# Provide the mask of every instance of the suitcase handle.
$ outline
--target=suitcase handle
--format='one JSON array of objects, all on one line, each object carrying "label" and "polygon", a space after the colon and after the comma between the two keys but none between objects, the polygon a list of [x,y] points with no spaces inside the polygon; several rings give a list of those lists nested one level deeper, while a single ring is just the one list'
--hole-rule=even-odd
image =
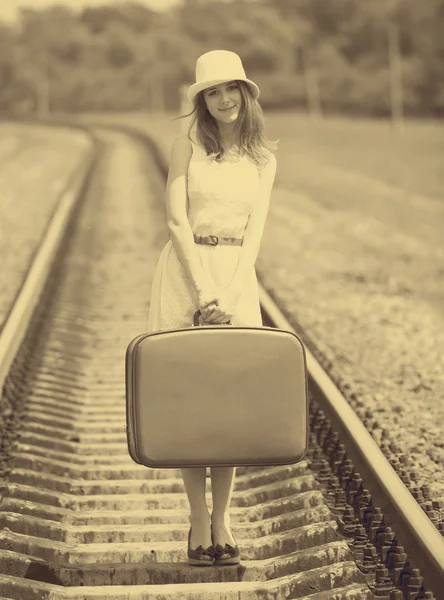
[{"label": "suitcase handle", "polygon": [[[194,313],[193,320],[193,326],[200,326],[199,319],[200,314],[200,310],[199,309]],[[219,324],[222,325],[231,325],[231,321],[226,322],[228,323]],[[220,325],[218,324],[213,324],[216,325]]]}]

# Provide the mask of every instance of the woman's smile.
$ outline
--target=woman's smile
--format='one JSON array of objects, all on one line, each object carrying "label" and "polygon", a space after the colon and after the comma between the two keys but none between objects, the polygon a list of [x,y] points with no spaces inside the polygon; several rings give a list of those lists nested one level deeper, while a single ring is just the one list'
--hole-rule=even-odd
[{"label": "woman's smile", "polygon": [[[233,124],[237,120],[240,109],[242,105],[242,98],[238,83],[235,81],[230,81],[214,86],[205,90],[205,100],[207,108],[210,113],[218,122],[224,126]],[[222,117],[221,113],[226,113],[227,117]]]}]

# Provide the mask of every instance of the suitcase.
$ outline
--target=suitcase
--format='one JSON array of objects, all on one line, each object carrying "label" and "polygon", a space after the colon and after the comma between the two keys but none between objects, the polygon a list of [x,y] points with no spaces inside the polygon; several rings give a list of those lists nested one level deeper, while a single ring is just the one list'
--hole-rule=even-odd
[{"label": "suitcase", "polygon": [[127,442],[130,456],[137,463],[153,468],[168,468],[210,466],[252,466],[285,465],[297,463],[304,457],[308,443],[308,394],[306,356],[302,341],[294,332],[264,326],[260,327],[204,324],[198,327],[200,312],[196,311],[191,327],[157,331],[136,336],[128,345],[125,359]]}]

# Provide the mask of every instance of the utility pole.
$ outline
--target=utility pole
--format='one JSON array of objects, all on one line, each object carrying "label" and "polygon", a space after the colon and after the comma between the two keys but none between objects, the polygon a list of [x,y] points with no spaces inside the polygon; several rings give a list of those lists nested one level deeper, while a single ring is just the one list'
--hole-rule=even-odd
[{"label": "utility pole", "polygon": [[312,0],[307,0],[308,16],[308,22],[311,32],[307,39],[303,42],[301,47],[304,78],[307,102],[307,106],[310,118],[314,120],[319,120],[322,116],[321,96],[319,82],[319,63],[318,58],[319,30],[314,7]]},{"label": "utility pole", "polygon": [[32,56],[24,46],[20,46],[16,55],[22,76],[32,90],[34,97],[34,111],[38,118],[46,119],[49,116],[51,108],[51,93],[49,60],[46,54],[38,48],[32,49]]},{"label": "utility pole", "polygon": [[162,45],[163,41],[162,38],[158,38],[156,34],[153,34],[152,45],[153,43],[153,53],[154,61],[151,70],[151,113],[161,112],[165,112],[164,79],[163,66],[161,56]]},{"label": "utility pole", "polygon": [[387,0],[388,16],[388,48],[390,100],[392,125],[395,130],[402,134],[404,131],[404,104],[402,78],[402,58],[400,48],[400,34],[398,22],[396,20],[396,9],[392,0]]},{"label": "utility pole", "polygon": [[44,119],[49,117],[51,108],[50,103],[51,88],[50,85],[50,72],[49,74],[50,67],[47,62],[43,61],[42,64],[41,76],[37,82],[36,90],[37,92],[37,117]]},{"label": "utility pole", "polygon": [[322,111],[319,87],[319,75],[317,62],[311,59],[314,52],[310,50],[308,44],[303,44],[301,48],[302,60],[305,86],[308,112],[310,117],[313,119],[318,119],[322,117]]}]

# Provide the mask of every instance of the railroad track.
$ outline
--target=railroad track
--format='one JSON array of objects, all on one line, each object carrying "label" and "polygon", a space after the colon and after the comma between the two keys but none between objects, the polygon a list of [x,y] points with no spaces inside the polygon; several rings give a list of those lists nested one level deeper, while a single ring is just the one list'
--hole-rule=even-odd
[{"label": "railroad track", "polygon": [[[146,257],[158,253],[167,239],[163,206],[159,199],[164,192],[165,168],[152,142],[138,133],[119,128],[93,127],[97,150],[82,173],[78,173],[64,197],[36,261],[0,335],[0,375],[4,391],[17,407],[4,430],[4,475],[0,495],[0,600],[69,599],[194,599],[304,598],[309,600],[444,598],[440,586],[444,573],[444,541],[437,528],[414,499],[379,448],[307,348],[310,382],[310,448],[304,460],[294,466],[238,468],[231,506],[231,523],[241,548],[241,565],[228,567],[190,567],[186,561],[186,542],[189,525],[187,500],[179,469],[151,470],[131,462],[126,445],[124,357],[129,340],[144,331],[154,262]],[[266,291],[260,288],[264,324],[292,329]],[[206,496],[211,506],[210,480]]]}]

